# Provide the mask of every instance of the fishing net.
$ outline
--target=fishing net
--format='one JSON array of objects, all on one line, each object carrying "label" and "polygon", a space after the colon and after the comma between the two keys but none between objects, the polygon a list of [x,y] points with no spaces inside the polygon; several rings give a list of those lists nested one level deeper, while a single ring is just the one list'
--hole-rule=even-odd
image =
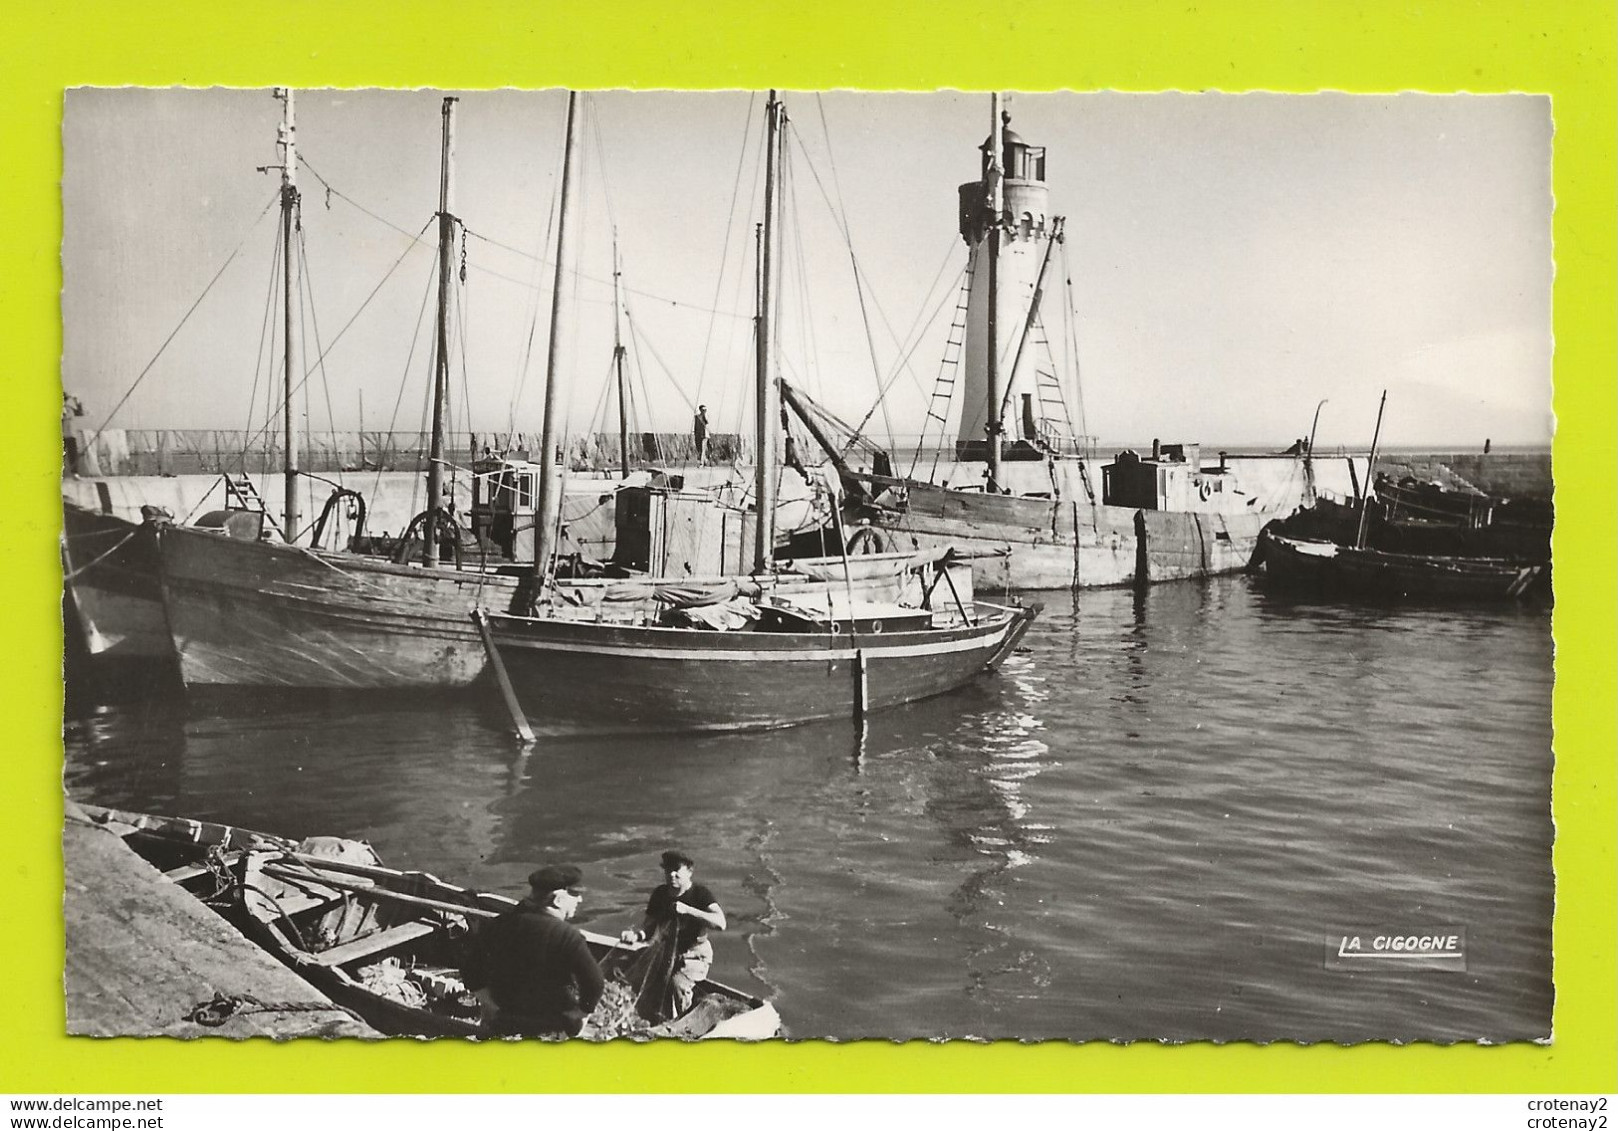
[{"label": "fishing net", "polygon": [[586,1040],[603,1041],[621,1037],[646,1036],[652,1026],[636,1012],[637,991],[620,974],[606,983],[600,1001],[584,1023],[580,1036]]},{"label": "fishing net", "polygon": [[363,987],[374,994],[413,1008],[421,1008],[427,1004],[427,995],[421,987],[409,979],[408,973],[397,959],[390,957],[357,971]]},{"label": "fishing net", "polygon": [[628,983],[636,991],[635,1008],[639,1016],[654,1024],[670,1020],[677,1014],[673,977],[679,962],[676,925],[671,921],[661,925],[650,944],[628,969]]}]

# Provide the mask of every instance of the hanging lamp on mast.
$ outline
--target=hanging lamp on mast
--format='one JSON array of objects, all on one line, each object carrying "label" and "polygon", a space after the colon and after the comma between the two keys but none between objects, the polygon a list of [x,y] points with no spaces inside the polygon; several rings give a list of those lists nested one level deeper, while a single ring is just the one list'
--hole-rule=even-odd
[{"label": "hanging lamp on mast", "polygon": [[423,533],[424,543],[421,560],[424,565],[434,563],[438,556],[438,531],[443,498],[443,479],[445,436],[445,413],[448,397],[449,371],[449,309],[455,225],[453,165],[455,96],[444,97],[442,108],[441,176],[439,210],[439,280],[432,430],[428,462],[426,518]]},{"label": "hanging lamp on mast", "polygon": [[565,467],[565,442],[570,376],[562,371],[564,363],[571,364],[571,322],[564,315],[572,306],[573,277],[568,265],[570,254],[571,201],[576,192],[577,164],[574,154],[577,93],[572,91],[568,94],[551,319],[547,357],[546,382],[540,456],[539,505],[537,509],[534,571],[542,589],[545,578],[551,573],[557,548]]},{"label": "hanging lamp on mast", "polygon": [[758,574],[770,569],[774,553],[774,532],[777,491],[774,436],[779,414],[780,395],[772,342],[772,321],[775,285],[777,224],[779,163],[784,108],[773,89],[769,92],[766,107],[766,172],[759,297],[756,337],[757,347],[755,405],[756,477],[757,519],[752,570]]},{"label": "hanging lamp on mast", "polygon": [[297,227],[299,198],[296,183],[296,161],[294,94],[290,88],[278,88],[274,95],[283,101],[283,120],[278,133],[278,144],[281,154],[281,215],[283,268],[284,420],[284,508],[283,537],[288,544],[295,543],[301,523],[298,490],[299,466],[298,451],[299,439],[298,418],[295,409],[294,324],[295,283],[294,278],[294,232]]}]

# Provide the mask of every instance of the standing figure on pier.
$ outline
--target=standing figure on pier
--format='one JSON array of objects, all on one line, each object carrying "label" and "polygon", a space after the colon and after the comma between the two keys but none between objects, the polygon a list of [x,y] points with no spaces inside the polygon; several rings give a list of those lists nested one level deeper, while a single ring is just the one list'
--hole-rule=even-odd
[{"label": "standing figure on pier", "polygon": [[530,895],[484,928],[478,939],[476,953],[464,973],[468,988],[474,991],[483,1009],[483,1028],[494,1036],[530,1036],[577,1035],[601,998],[605,979],[581,932],[569,923],[582,901],[582,874],[577,867],[547,865],[529,875]]},{"label": "standing figure on pier", "polygon": [[655,1021],[678,1017],[691,1007],[696,986],[708,976],[714,953],[707,934],[710,929],[722,931],[727,927],[726,917],[710,889],[693,881],[694,859],[682,851],[670,849],[661,855],[661,868],[666,881],[651,892],[641,928],[623,931],[622,941],[632,942],[655,938],[657,943],[648,951],[647,971],[637,971],[641,993],[637,1004],[643,1016]]},{"label": "standing figure on pier", "polygon": [[700,465],[706,466],[708,462],[708,436],[709,424],[706,405],[699,405],[693,421],[693,441],[696,458]]}]

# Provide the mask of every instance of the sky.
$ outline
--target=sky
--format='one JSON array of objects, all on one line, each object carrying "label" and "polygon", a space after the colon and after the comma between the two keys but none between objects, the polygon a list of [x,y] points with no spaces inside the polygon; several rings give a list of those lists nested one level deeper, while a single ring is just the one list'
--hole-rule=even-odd
[{"label": "sky", "polygon": [[[1075,343],[1083,430],[1109,444],[1180,440],[1214,446],[1279,448],[1306,434],[1321,400],[1317,446],[1368,446],[1385,389],[1384,445],[1469,449],[1551,441],[1551,102],[1536,95],[1011,94],[1006,104],[1024,141],[1046,147],[1052,212],[1066,217],[1065,285],[1047,291],[1050,337]],[[280,365],[265,337],[275,256],[276,138],[282,107],[269,91],[124,89],[69,90],[64,114],[63,385],[85,405],[85,427],[260,429],[279,395]],[[573,430],[616,430],[609,385],[615,333],[626,341],[634,430],[686,431],[695,404],[707,403],[715,431],[746,430],[751,396],[754,228],[761,214],[761,94],[601,92],[581,96],[574,298],[564,375]],[[789,93],[780,335],[782,372],[851,423],[867,419],[876,438],[916,435],[937,377],[966,250],[957,233],[957,184],[974,179],[991,112],[987,94]],[[313,369],[301,396],[305,428],[421,431],[427,419],[443,91],[322,91],[296,92],[302,206],[299,370]],[[539,431],[566,95],[562,91],[461,92],[456,110],[454,213],[464,222],[466,275],[454,302],[452,428]],[[628,313],[617,317],[612,282],[615,244]]]}]

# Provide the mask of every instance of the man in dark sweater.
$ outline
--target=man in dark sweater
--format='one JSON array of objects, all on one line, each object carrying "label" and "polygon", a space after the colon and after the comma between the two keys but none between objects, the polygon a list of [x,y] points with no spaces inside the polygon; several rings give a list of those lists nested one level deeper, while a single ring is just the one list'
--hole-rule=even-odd
[{"label": "man in dark sweater", "polygon": [[603,974],[580,931],[566,921],[574,915],[582,899],[580,870],[571,866],[544,866],[530,875],[530,897],[482,928],[473,961],[466,973],[466,981],[483,1006],[483,1027],[493,1036],[577,1035],[600,999],[604,984]]},{"label": "man in dark sweater", "polygon": [[671,981],[674,992],[675,1016],[682,1014],[692,1006],[695,988],[709,973],[713,957],[712,945],[707,936],[709,930],[726,930],[726,916],[709,888],[693,881],[694,860],[683,852],[671,849],[662,854],[660,866],[667,881],[651,892],[641,928],[624,931],[621,940],[630,942],[647,939],[660,929],[675,932],[676,959]]}]

